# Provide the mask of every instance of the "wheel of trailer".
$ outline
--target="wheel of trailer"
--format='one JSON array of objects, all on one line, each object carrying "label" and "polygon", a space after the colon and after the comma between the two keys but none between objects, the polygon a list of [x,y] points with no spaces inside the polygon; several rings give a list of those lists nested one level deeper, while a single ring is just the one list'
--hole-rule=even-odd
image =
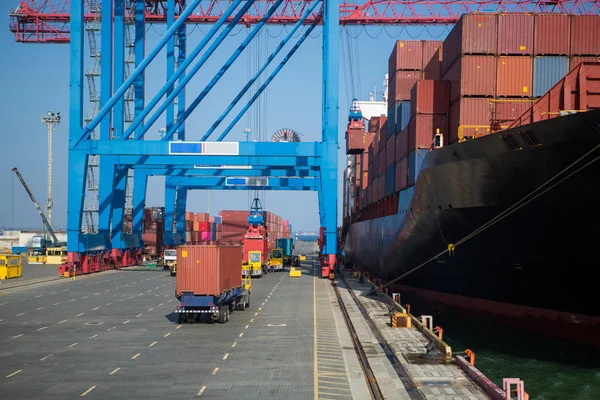
[{"label": "wheel of trailer", "polygon": [[182,324],[183,322],[183,316],[182,314],[178,314],[177,321],[178,324]]},{"label": "wheel of trailer", "polygon": [[245,308],[249,308],[250,306],[250,295],[247,296],[247,301],[245,305]]},{"label": "wheel of trailer", "polygon": [[241,302],[238,306],[239,310],[241,311],[245,311],[246,305],[244,302]]},{"label": "wheel of trailer", "polygon": [[227,317],[225,309],[227,309],[224,307],[222,307],[219,309],[218,318],[219,323],[223,324],[227,322]]},{"label": "wheel of trailer", "polygon": [[229,322],[230,318],[230,307],[228,306],[226,306],[225,311],[226,318],[226,322]]}]

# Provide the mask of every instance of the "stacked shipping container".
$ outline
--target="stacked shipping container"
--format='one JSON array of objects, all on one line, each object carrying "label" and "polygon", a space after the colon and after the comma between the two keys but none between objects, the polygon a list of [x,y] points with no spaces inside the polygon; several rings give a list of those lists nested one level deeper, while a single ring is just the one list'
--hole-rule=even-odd
[{"label": "stacked shipping container", "polygon": [[[367,134],[355,128],[353,137],[362,139],[364,152],[354,151],[352,163],[354,184],[359,187],[357,203],[347,209],[352,213],[357,207],[365,214],[370,205],[377,204],[414,183],[424,157],[431,148],[435,133],[443,133],[445,144],[507,128],[571,70],[583,61],[600,62],[600,16],[574,16],[555,14],[511,14],[482,13],[463,15],[444,42],[424,41],[396,41],[388,61],[388,117],[375,117],[370,120]],[[374,135],[372,144],[363,139],[369,134]],[[366,179],[362,180],[356,171],[362,171]]]},{"label": "stacked shipping container", "polygon": [[164,208],[147,208],[144,210],[143,223],[143,230],[142,239],[145,249],[145,254],[151,257],[156,257],[161,256],[164,245]]},{"label": "stacked shipping container", "polygon": [[[221,236],[218,240],[220,244],[241,245],[242,240],[248,228],[248,221],[249,211],[229,210],[222,210],[219,215],[221,219]],[[269,248],[271,249],[275,246],[277,238],[289,238],[291,234],[291,226],[288,221],[277,215],[270,212],[264,212],[264,219],[268,234],[269,242]]]}]

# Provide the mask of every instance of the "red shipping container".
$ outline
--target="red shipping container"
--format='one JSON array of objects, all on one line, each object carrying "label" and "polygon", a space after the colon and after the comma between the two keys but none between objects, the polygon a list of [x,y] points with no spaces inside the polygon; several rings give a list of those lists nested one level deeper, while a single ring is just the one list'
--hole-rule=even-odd
[{"label": "red shipping container", "polygon": [[388,108],[393,103],[410,100],[410,92],[416,81],[422,79],[423,73],[420,71],[408,71],[402,70],[397,72],[389,79],[388,98]]},{"label": "red shipping container", "polygon": [[142,234],[142,239],[145,245],[156,245],[157,241],[157,235],[156,233],[152,233],[146,232]]},{"label": "red shipping container", "polygon": [[411,90],[411,118],[417,114],[448,114],[449,102],[450,81],[434,80],[419,80]]},{"label": "red shipping container", "polygon": [[519,118],[522,115],[532,106],[535,100],[517,99],[507,99],[494,102],[492,118],[499,122],[502,129],[507,129],[515,119]]},{"label": "red shipping container", "polygon": [[419,40],[414,41],[396,41],[388,60],[388,72],[389,76],[394,75],[399,70],[422,70],[423,62],[423,54],[422,50],[423,46],[423,42]]},{"label": "red shipping container", "polygon": [[184,292],[190,292],[196,295],[219,295],[225,291],[241,286],[242,247],[238,246],[178,246],[177,254],[176,296],[180,296]]},{"label": "red shipping container", "polygon": [[196,214],[196,221],[201,222],[208,222],[209,220],[209,214],[205,213],[200,213]]},{"label": "red shipping container", "polygon": [[430,80],[441,80],[442,76],[442,48],[440,47],[434,54],[425,66],[424,71],[423,79]]},{"label": "red shipping container", "polygon": [[570,58],[570,64],[569,71],[577,67],[580,63],[585,62],[596,62],[600,63],[600,55],[596,56],[588,56],[586,57],[574,56]]},{"label": "red shipping container", "polygon": [[449,124],[449,134],[444,139],[444,143],[450,143],[456,140],[459,136],[466,137],[482,136],[490,133],[490,99],[480,98],[462,98],[450,105]]},{"label": "red shipping container", "polygon": [[378,201],[379,199],[379,177],[375,177],[371,185],[372,195],[372,203],[374,203]]},{"label": "red shipping container", "polygon": [[534,55],[569,55],[570,20],[569,15],[563,14],[534,14]]},{"label": "red shipping container", "polygon": [[445,73],[450,67],[461,55],[468,54],[497,54],[497,14],[486,13],[480,14],[473,14],[463,14],[443,43],[442,73]]},{"label": "red shipping container", "polygon": [[185,215],[185,220],[190,221],[194,221],[194,218],[195,214],[190,212],[186,212]]},{"label": "red shipping container", "polygon": [[378,198],[381,199],[385,197],[385,187],[386,181],[385,176],[385,172],[381,175],[380,176],[378,182]]},{"label": "red shipping container", "polygon": [[395,161],[396,163],[400,161],[406,154],[406,150],[408,146],[407,139],[407,131],[405,130],[395,135]]},{"label": "red shipping container", "polygon": [[423,46],[422,55],[423,53],[422,70],[428,65],[432,58],[438,57],[441,62],[441,50],[443,45],[443,41],[431,40],[423,40]]},{"label": "red shipping container", "polygon": [[408,132],[408,153],[415,149],[428,149],[432,146],[433,138],[436,133],[441,133],[447,136],[448,128],[448,116],[444,115],[432,115],[418,114],[409,121]]},{"label": "red shipping container", "polygon": [[358,154],[366,150],[373,141],[373,134],[365,132],[365,130],[360,128],[350,128],[346,133],[346,154]]},{"label": "red shipping container", "polygon": [[199,222],[198,225],[198,230],[202,232],[209,232],[210,230],[210,222]]},{"label": "red shipping container", "polygon": [[518,57],[503,56],[498,58],[497,65],[496,94],[499,97],[532,97],[533,62],[533,58],[528,56]]},{"label": "red shipping container", "polygon": [[201,232],[195,231],[197,232],[192,232],[192,240],[195,242],[199,242],[201,239]]},{"label": "red shipping container", "polygon": [[570,55],[600,55],[600,16],[596,15],[571,15]]},{"label": "red shipping container", "polygon": [[491,97],[495,96],[496,88],[496,71],[497,65],[496,58],[491,56],[475,56],[467,55],[461,57],[444,75],[443,80],[450,81],[450,102],[456,101],[459,97],[470,96],[486,96]]},{"label": "red shipping container", "polygon": [[386,146],[386,167],[395,163],[395,151],[396,147],[395,140],[396,142],[395,134],[388,139]]},{"label": "red shipping container", "polygon": [[408,158],[404,157],[403,159],[399,161],[396,165],[395,178],[395,190],[398,191],[403,189],[407,187],[408,177]]},{"label": "red shipping container", "polygon": [[378,143],[379,145],[379,151],[381,151],[385,146],[387,142],[387,117],[382,116],[381,118],[380,116],[380,127]]},{"label": "red shipping container", "polygon": [[500,14],[498,17],[498,54],[511,55],[533,55],[534,16],[529,14],[510,13],[512,14]]}]

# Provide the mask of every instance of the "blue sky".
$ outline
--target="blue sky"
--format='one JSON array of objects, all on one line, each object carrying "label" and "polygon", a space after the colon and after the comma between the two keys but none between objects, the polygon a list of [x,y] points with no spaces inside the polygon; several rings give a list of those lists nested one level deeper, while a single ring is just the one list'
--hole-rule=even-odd
[{"label": "blue sky", "polygon": [[[54,132],[53,196],[55,203],[52,224],[61,229],[66,223],[67,191],[67,154],[69,95],[69,45],[16,43],[10,30],[7,12],[0,15],[0,47],[3,53],[0,62],[0,85],[3,94],[0,98],[2,121],[2,156],[0,160],[0,182],[4,191],[0,201],[0,227],[9,227],[13,224],[19,227],[42,227],[41,220],[25,192],[10,169],[17,166],[42,206],[46,202],[47,132],[39,118],[48,111],[60,112],[64,122]],[[317,27],[267,89],[260,111],[251,109],[252,121],[245,116],[228,136],[228,140],[244,140],[243,130],[250,126],[256,134],[260,127],[260,137],[268,140],[280,128],[290,128],[301,134],[303,141],[319,140],[321,126],[321,59],[322,30]],[[372,27],[351,27],[341,33],[343,47],[349,41],[353,50],[353,86],[340,68],[339,157],[341,179],[345,156],[344,132],[350,103],[353,95],[366,100],[375,85],[380,99],[383,79],[387,69],[387,61],[395,40],[445,38],[448,27]],[[187,140],[198,140],[248,80],[249,63],[262,63],[287,32],[280,26],[271,26],[261,33],[259,45],[250,51],[246,50],[186,122]],[[297,230],[318,229],[318,205],[316,192],[267,192],[262,198],[265,208],[288,219]],[[239,26],[234,31],[187,86],[187,102],[191,103],[249,31]],[[247,209],[253,196],[249,193],[216,191],[210,193],[210,212],[214,215],[222,209]],[[146,99],[150,99],[166,80],[164,50],[151,65],[146,74]],[[164,202],[163,178],[155,177],[150,182],[146,203],[151,206],[162,206]],[[208,212],[208,194],[197,190],[188,195],[188,212]],[[166,30],[164,25],[154,25],[147,30],[147,52]],[[189,26],[188,53],[209,28]],[[147,139],[159,139],[159,129],[165,125],[163,115],[149,131]],[[346,50],[340,53],[341,66],[349,66],[351,61]],[[225,127],[245,102],[241,100],[221,127]],[[281,56],[288,52],[285,48],[268,69],[273,71]],[[342,214],[340,182],[338,215]],[[256,115],[261,115],[261,125],[257,123]]]}]

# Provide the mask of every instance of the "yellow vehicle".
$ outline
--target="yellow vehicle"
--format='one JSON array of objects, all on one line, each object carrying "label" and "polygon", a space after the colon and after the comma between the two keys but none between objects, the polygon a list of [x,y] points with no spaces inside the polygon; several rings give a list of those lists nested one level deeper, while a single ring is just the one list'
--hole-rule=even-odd
[{"label": "yellow vehicle", "polygon": [[22,267],[22,256],[20,255],[10,254],[0,254],[0,280],[15,278],[21,277]]},{"label": "yellow vehicle", "polygon": [[269,264],[270,270],[275,271],[283,271],[283,250],[280,248],[274,248],[271,253],[271,258],[270,256]]},{"label": "yellow vehicle", "polygon": [[165,252],[163,257],[164,261],[164,266],[169,267],[171,277],[176,275],[177,249],[167,249],[163,251]]},{"label": "yellow vehicle", "polygon": [[290,277],[301,277],[302,273],[301,265],[300,261],[298,257],[293,257],[293,260],[292,265],[290,268]]},{"label": "yellow vehicle", "polygon": [[28,264],[46,264],[46,256],[43,250],[33,250],[29,253],[28,260]]},{"label": "yellow vehicle", "polygon": [[248,276],[253,277],[261,277],[263,273],[262,268],[262,256],[260,251],[248,251],[248,262],[242,263],[242,276],[244,277]]},{"label": "yellow vehicle", "polygon": [[46,249],[46,264],[51,265],[61,265],[67,261],[67,247],[51,247]]}]

